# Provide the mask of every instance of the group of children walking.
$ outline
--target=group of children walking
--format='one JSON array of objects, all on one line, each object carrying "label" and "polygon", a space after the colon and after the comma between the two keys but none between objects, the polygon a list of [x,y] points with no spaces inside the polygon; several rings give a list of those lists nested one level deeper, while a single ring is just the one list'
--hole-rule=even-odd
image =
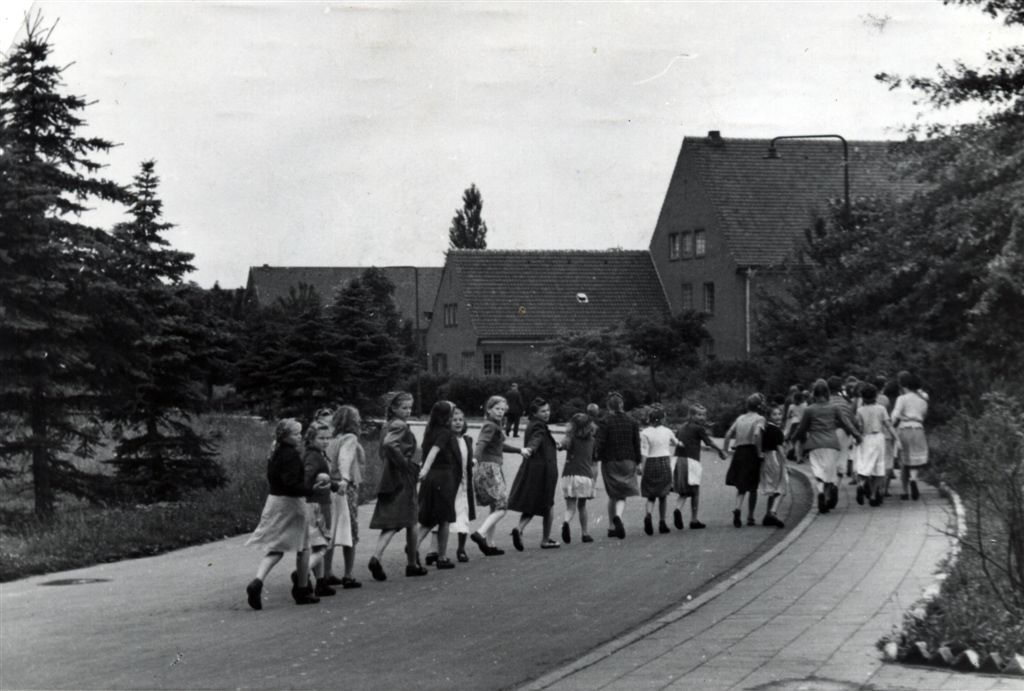
[{"label": "group of children walking", "polygon": [[[408,424],[414,397],[405,391],[388,394],[379,456],[383,466],[369,528],[380,531],[368,568],[375,581],[387,580],[381,557],[394,536],[405,531],[406,577],[426,576],[428,565],[444,570],[455,566],[449,555],[452,526],[456,532],[455,561],[469,562],[466,546],[471,540],[487,558],[505,554],[493,541],[497,525],[510,509],[521,515],[511,534],[514,549],[524,550],[524,532],[535,516],[542,520],[540,548],[555,549],[572,542],[572,524],[578,520],[581,542],[590,543],[588,502],[595,498],[598,468],[608,497],[608,537],[623,539],[625,500],[640,495],[645,500],[644,533],[654,535],[654,507],[658,507],[658,533],[671,533],[667,520],[668,497],[675,491],[674,527],[683,530],[685,502],[690,501],[689,529],[705,529],[698,517],[702,471],[700,457],[702,444],[714,449],[723,460],[733,453],[725,482],[738,490],[732,524],[741,528],[741,509],[747,501],[747,525],[753,525],[758,492],[768,497],[762,525],[784,527],[776,512],[789,487],[784,455],[788,444],[795,457],[809,456],[822,514],[834,506],[842,445],[837,429],[857,440],[858,502],[866,495],[875,506],[885,488],[875,480],[885,471],[888,447],[908,449],[906,458],[920,458],[927,401],[924,395],[897,399],[892,418],[871,387],[863,387],[853,417],[832,398],[826,381],[820,380],[812,387],[813,401],[807,405],[796,396],[786,405],[767,406],[761,394],[753,394],[719,447],[708,434],[705,408],[692,405],[687,422],[675,432],[665,425],[664,409],[653,407],[643,428],[623,410],[623,396],[611,392],[603,418],[595,404],[573,416],[559,441],[548,427],[552,408],[540,397],[528,405],[529,419],[521,448],[507,444],[503,422],[509,406],[504,396],[491,396],[484,406],[485,418],[476,441],[467,435],[464,412],[447,400],[434,404],[420,445]],[[297,604],[311,604],[341,588],[362,587],[353,574],[358,528],[358,491],[363,454],[358,438],[361,423],[358,410],[344,405],[336,411],[321,411],[304,433],[294,418],[279,421],[267,472],[270,491],[259,525],[248,542],[266,552],[246,593],[251,608],[262,609],[262,582],[287,551],[296,553],[292,595]],[[503,471],[503,453],[518,453],[524,458],[509,489]],[[559,541],[553,538],[555,497],[560,483],[565,506]],[[342,547],[344,569],[340,578],[334,574],[334,550]],[[471,524],[481,506],[490,511],[472,533]],[[430,537],[431,547],[422,564],[419,558],[422,543]],[[907,475],[911,493],[917,498],[916,473]],[[556,454],[564,449],[565,462],[559,474]]]}]

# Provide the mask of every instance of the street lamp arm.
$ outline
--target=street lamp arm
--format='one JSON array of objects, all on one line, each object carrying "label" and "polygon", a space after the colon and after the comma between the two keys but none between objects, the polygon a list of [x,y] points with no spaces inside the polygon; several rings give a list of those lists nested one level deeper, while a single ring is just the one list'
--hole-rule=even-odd
[{"label": "street lamp arm", "polygon": [[837,139],[842,143],[843,155],[844,199],[844,221],[848,222],[850,218],[850,194],[849,171],[849,152],[847,140],[842,136],[838,134],[814,134],[810,135],[790,135],[776,136],[770,140],[768,153],[765,158],[772,159],[776,159],[780,158],[776,146],[777,141],[785,140],[806,139]]}]

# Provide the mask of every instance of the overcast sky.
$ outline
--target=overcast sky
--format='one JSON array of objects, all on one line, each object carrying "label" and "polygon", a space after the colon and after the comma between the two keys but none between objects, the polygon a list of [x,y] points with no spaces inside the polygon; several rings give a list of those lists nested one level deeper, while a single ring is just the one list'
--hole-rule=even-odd
[{"label": "overcast sky", "polygon": [[[932,75],[937,63],[979,62],[988,48],[1024,42],[1020,29],[1010,30],[976,10],[929,2],[517,3],[174,3],[4,2],[0,40],[10,46],[25,8],[41,9],[46,22],[60,21],[52,36],[57,64],[75,63],[65,73],[67,90],[96,101],[86,112],[90,132],[122,144],[106,158],[108,175],[127,183],[143,159],[156,158],[166,219],[179,225],[168,237],[176,247],[195,253],[193,280],[202,285],[242,286],[251,265],[441,265],[451,218],[470,182],[482,189],[490,249],[646,248],[684,135],[700,136],[715,128],[728,138],[835,132],[852,139],[896,138],[920,111],[910,94],[890,92],[872,78],[879,71]],[[123,209],[101,209],[89,219],[107,225],[122,218]]]}]

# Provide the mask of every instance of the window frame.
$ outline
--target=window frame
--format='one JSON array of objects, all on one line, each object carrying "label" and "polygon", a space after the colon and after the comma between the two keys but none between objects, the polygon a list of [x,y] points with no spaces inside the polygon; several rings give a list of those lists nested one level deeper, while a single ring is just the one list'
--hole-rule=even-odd
[{"label": "window frame", "polygon": [[669,261],[676,261],[680,259],[681,255],[680,233],[671,233],[668,235],[669,241]]},{"label": "window frame", "polygon": [[694,295],[693,284],[689,282],[681,283],[681,308],[684,310],[694,310],[694,300],[693,302]]},{"label": "window frame", "polygon": [[693,255],[695,258],[699,258],[707,256],[707,233],[705,229],[696,229],[693,233],[694,240],[693,249]]},{"label": "window frame", "polygon": [[691,231],[686,231],[681,233],[680,254],[682,258],[687,259],[693,258],[694,254],[694,243],[693,245],[694,233]]},{"label": "window frame", "polygon": [[702,304],[703,312],[710,315],[714,315],[716,306],[715,283],[711,281],[703,283]]},{"label": "window frame", "polygon": [[503,351],[488,351],[483,353],[483,372],[485,376],[500,376],[503,374],[504,356]]}]

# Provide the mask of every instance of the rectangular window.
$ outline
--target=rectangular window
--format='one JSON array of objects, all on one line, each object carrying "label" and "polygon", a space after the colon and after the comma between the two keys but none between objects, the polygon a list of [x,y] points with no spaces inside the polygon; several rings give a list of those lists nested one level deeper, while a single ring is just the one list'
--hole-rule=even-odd
[{"label": "rectangular window", "polygon": [[433,357],[432,367],[435,374],[443,374],[447,372],[447,355],[443,353],[435,353]]},{"label": "rectangular window", "polygon": [[704,341],[703,348],[704,356],[708,359],[715,359],[715,342],[713,338],[709,337]]},{"label": "rectangular window", "polygon": [[444,327],[453,327],[457,325],[457,303],[449,303],[444,305]]},{"label": "rectangular window", "polygon": [[685,232],[681,234],[681,256],[684,258],[689,258],[693,256],[693,232]]},{"label": "rectangular window", "polygon": [[698,257],[702,257],[706,255],[707,245],[706,234],[706,230],[696,230],[694,233],[694,256]]},{"label": "rectangular window", "polygon": [[483,358],[485,375],[498,375],[502,374],[502,353],[498,352],[496,353],[484,353]]},{"label": "rectangular window", "polygon": [[713,282],[708,282],[703,284],[703,311],[709,314],[714,314],[715,308],[715,286]]},{"label": "rectangular window", "polygon": [[462,351],[461,356],[461,371],[464,373],[469,373],[474,369],[475,351],[469,350],[471,351]]},{"label": "rectangular window", "polygon": [[669,235],[669,260],[678,260],[680,256],[680,238],[679,234],[673,233]]},{"label": "rectangular window", "polygon": [[682,291],[681,308],[684,310],[691,310],[694,308],[693,297],[693,286],[689,283],[685,283],[681,285]]}]

